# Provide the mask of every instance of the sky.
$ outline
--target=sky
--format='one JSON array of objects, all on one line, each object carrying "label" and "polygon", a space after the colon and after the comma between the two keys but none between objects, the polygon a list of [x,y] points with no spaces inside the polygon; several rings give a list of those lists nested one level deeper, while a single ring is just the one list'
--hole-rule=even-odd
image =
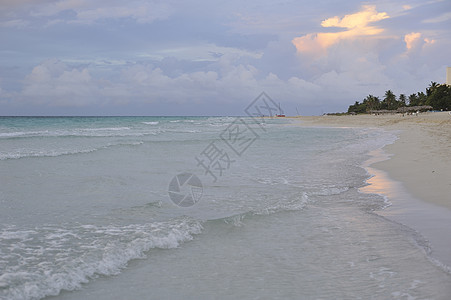
[{"label": "sky", "polygon": [[389,88],[397,95],[423,91],[432,82],[445,83],[446,67],[451,65],[451,0],[400,1],[266,0],[251,1],[153,0],[0,0],[0,115],[244,115],[244,109],[262,92],[266,92],[289,115],[317,115],[329,112],[346,111],[349,105],[362,100],[369,94],[382,97]]}]

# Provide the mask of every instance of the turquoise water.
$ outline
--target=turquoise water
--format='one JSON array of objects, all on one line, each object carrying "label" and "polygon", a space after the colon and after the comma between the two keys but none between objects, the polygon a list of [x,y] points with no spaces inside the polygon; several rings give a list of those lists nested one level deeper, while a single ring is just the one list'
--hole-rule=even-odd
[{"label": "turquoise water", "polygon": [[[252,120],[248,118],[212,117],[79,117],[50,118],[1,117],[0,123],[0,299],[37,299],[53,296],[60,299],[132,299],[136,298],[173,299],[299,298],[304,299],[448,299],[451,294],[451,276],[429,258],[428,243],[411,229],[392,222],[374,213],[389,205],[381,196],[361,194],[358,190],[369,176],[361,166],[369,152],[395,140],[395,135],[376,129],[304,128],[283,119]],[[194,195],[196,202],[183,208],[172,201],[168,192],[174,177],[180,174],[192,174],[201,181],[201,188],[194,191],[190,185],[182,185],[180,195]]]}]

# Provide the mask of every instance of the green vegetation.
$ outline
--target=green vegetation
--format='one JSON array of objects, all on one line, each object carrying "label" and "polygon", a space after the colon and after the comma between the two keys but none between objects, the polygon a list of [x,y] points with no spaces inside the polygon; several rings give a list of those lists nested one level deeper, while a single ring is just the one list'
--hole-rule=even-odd
[{"label": "green vegetation", "polygon": [[[430,106],[435,110],[451,110],[451,86],[444,84],[438,84],[432,81],[428,88],[426,88],[426,95],[424,92],[420,92],[407,96],[401,93],[397,99],[396,95],[391,90],[387,90],[382,100],[378,97],[369,94],[361,103],[357,101],[352,105],[349,106],[348,113],[368,113],[372,111],[385,110],[396,112],[396,110],[407,111],[408,107]],[[407,109],[401,109],[406,107]]]}]

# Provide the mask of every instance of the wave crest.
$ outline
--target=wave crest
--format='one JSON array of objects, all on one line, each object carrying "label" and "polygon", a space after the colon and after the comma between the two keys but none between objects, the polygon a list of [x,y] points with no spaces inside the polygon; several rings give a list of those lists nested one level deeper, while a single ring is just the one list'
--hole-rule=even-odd
[{"label": "wave crest", "polygon": [[0,277],[0,298],[15,299],[34,299],[59,294],[61,290],[73,290],[79,288],[84,283],[100,275],[116,275],[126,266],[130,260],[145,258],[148,251],[155,248],[168,249],[175,248],[184,242],[192,240],[196,234],[200,234],[203,229],[202,223],[194,219],[184,217],[165,222],[157,222],[146,224],[136,224],[124,226],[105,226],[85,225],[69,228],[62,228],[55,226],[46,226],[40,229],[28,230],[18,230],[14,228],[8,228],[0,233],[0,267],[3,271]]}]

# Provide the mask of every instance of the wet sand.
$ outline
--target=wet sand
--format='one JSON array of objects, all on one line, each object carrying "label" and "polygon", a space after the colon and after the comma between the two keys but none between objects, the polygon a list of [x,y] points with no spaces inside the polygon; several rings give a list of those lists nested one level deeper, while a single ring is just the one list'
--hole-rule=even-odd
[{"label": "wet sand", "polygon": [[389,160],[376,163],[372,167],[386,171],[392,179],[402,182],[409,192],[422,200],[434,203],[447,208],[451,210],[451,115],[447,112],[423,113],[417,116],[403,116],[398,114],[373,116],[373,115],[304,117],[297,118],[305,125],[343,127],[380,127],[389,130],[399,130],[399,139],[393,144],[386,146],[383,150],[392,155]]},{"label": "wet sand", "polygon": [[442,266],[449,271],[451,266],[451,235],[449,231],[451,227],[451,115],[447,112],[428,112],[417,115],[403,116],[399,114],[373,116],[375,115],[300,117],[296,118],[305,126],[355,127],[382,128],[396,132],[399,138],[396,142],[383,148],[383,150],[372,153],[372,157],[364,167],[374,176],[368,180],[369,186],[361,189],[362,192],[377,193],[386,196],[392,205],[378,214],[405,225],[413,229],[423,236],[430,245],[432,258],[447,266]]}]

